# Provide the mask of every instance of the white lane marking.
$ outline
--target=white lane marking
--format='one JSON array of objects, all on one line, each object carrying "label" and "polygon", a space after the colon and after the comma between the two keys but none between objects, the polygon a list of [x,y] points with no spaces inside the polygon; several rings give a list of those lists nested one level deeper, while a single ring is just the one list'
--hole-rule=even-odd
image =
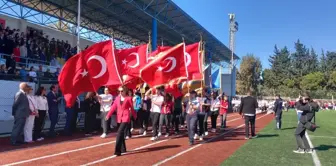
[{"label": "white lane marking", "polygon": [[[144,146],[142,146],[132,150],[129,152],[124,153],[122,154],[132,153],[130,152],[135,151],[140,150],[153,145],[168,141],[170,139],[165,139],[167,140],[163,140],[149,144],[148,144]],[[83,166],[87,166],[99,163],[107,160],[112,159],[118,156],[114,155],[109,157],[108,157],[100,159],[101,160],[97,160],[86,164],[80,165]]]},{"label": "white lane marking", "polygon": [[[102,146],[110,144],[115,143],[115,141],[110,141],[112,142],[108,142],[95,145],[81,148],[76,149],[67,151],[61,152],[55,154],[47,155],[30,159],[25,160],[8,164],[4,165],[7,166],[17,165],[21,164],[26,163],[43,159],[54,157],[62,155],[71,153],[80,151],[85,150]],[[226,122],[230,122],[235,121],[242,118],[236,118],[234,119]],[[131,137],[134,138],[140,137],[143,135],[138,135]],[[219,124],[218,122],[217,125]],[[186,135],[185,133],[184,135]]]},{"label": "white lane marking", "polygon": [[[316,150],[312,150],[314,151],[311,153],[314,163],[315,166],[321,166],[321,163],[317,155]],[[313,148],[314,148],[314,146],[311,141],[307,131],[306,130],[306,135],[305,135],[308,141],[310,147]]]},{"label": "white lane marking", "polygon": [[[111,141],[109,142],[103,143],[91,146],[80,148],[72,150],[62,152],[49,155],[47,155],[39,157],[26,160],[21,161],[8,164],[5,165],[7,166],[17,165],[21,164],[34,161],[48,158],[62,155],[71,153],[80,151],[89,149],[94,148],[101,146],[112,144],[116,142],[117,141]],[[134,138],[142,136],[143,135],[139,135],[132,137]]]},{"label": "white lane marking", "polygon": [[[187,149],[170,157],[155,164],[152,166],[157,166],[167,162],[176,158],[179,156],[180,156],[194,149],[214,140],[227,134],[232,132],[233,131],[242,127],[246,125],[245,124],[241,124],[243,125],[237,126],[237,127],[230,130],[221,134],[206,141],[201,142],[201,143]],[[257,120],[266,116],[270,114],[265,114],[267,115],[264,115],[256,119]]]}]

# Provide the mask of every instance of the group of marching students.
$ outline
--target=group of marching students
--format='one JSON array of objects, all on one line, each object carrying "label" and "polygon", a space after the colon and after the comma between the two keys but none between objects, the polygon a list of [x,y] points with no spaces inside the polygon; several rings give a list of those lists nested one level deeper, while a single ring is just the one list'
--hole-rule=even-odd
[{"label": "group of marching students", "polygon": [[[141,94],[139,89],[131,90],[124,86],[118,88],[119,95],[112,96],[108,88],[104,88],[104,94],[99,95],[94,92],[88,92],[84,100],[85,114],[85,130],[86,136],[90,136],[94,131],[93,124],[97,114],[96,110],[99,109],[100,113],[101,124],[103,131],[101,138],[106,138],[108,134],[108,129],[112,120],[116,122],[118,131],[117,133],[115,155],[119,156],[126,151],[126,147],[125,140],[132,137],[132,132],[135,128],[139,128],[139,134],[147,135],[149,131],[149,126],[151,121],[151,127],[152,134],[151,141],[157,140],[161,137],[168,137],[174,134],[179,134],[181,129],[187,129],[190,145],[193,145],[196,139],[201,140],[211,132],[215,133],[217,130],[217,122],[218,116],[220,116],[222,129],[226,129],[226,116],[229,104],[228,99],[224,94],[220,95],[216,91],[210,92],[203,91],[201,92],[191,91],[187,94],[173,95],[165,92],[164,88],[154,88],[156,89],[145,88],[145,93]],[[209,116],[211,120],[211,129],[208,131],[208,120]]]}]

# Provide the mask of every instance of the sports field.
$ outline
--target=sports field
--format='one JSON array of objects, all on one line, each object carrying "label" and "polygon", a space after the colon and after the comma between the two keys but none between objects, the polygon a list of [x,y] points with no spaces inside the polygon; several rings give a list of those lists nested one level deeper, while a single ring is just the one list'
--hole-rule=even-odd
[{"label": "sports field", "polygon": [[286,166],[303,165],[308,166],[313,165],[317,165],[319,159],[321,165],[328,166],[336,165],[336,111],[321,111],[316,114],[316,122],[319,127],[314,133],[308,132],[310,139],[316,150],[317,157],[314,162],[312,154],[296,154],[292,152],[296,147],[296,142],[294,137],[294,133],[297,123],[297,119],[295,111],[283,112],[283,130],[274,130],[275,126],[275,122],[273,121],[262,130],[259,133],[259,138],[250,140],[240,148],[231,156],[227,160],[223,161],[222,165],[259,165]]}]

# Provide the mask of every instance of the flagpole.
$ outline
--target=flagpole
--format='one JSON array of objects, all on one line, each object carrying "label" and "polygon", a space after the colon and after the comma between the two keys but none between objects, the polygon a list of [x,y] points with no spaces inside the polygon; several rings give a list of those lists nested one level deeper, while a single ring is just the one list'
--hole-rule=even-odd
[{"label": "flagpole", "polygon": [[80,51],[80,20],[81,20],[80,18],[81,12],[80,8],[81,0],[78,0],[78,6],[77,21],[77,55]]},{"label": "flagpole", "polygon": [[202,78],[201,83],[201,97],[203,100],[203,93],[204,89],[203,89],[204,73],[203,69],[204,59],[204,51],[203,38],[201,33],[200,36],[200,42],[201,58],[202,62],[201,60],[201,67],[200,65],[201,69]]}]

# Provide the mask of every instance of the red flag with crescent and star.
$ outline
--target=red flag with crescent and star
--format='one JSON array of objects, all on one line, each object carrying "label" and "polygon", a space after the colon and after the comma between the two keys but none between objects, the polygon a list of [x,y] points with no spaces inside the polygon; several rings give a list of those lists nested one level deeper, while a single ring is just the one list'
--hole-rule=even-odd
[{"label": "red flag with crescent and star", "polygon": [[147,61],[147,56],[148,44],[143,44],[145,45],[142,45],[126,49],[116,50],[116,58],[117,62],[119,65],[120,73],[122,76],[125,75],[137,77],[139,77],[140,71],[141,68],[146,65]]},{"label": "red flag with crescent and star", "polygon": [[186,59],[184,55],[185,47],[184,43],[181,43],[170,49],[161,53],[153,60],[141,69],[140,74],[141,78],[150,86],[153,87],[160,86],[166,84],[171,80],[182,77],[188,77],[188,75],[186,65]]},{"label": "red flag with crescent and star", "polygon": [[66,101],[66,105],[67,107],[71,107],[75,101],[78,95],[82,93],[83,92],[94,91],[94,87],[92,86],[90,78],[84,76],[88,70],[87,66],[84,62],[82,57],[81,54],[77,54],[69,59],[68,60],[64,65],[62,69],[58,78],[59,84],[59,86],[63,94]]},{"label": "red flag with crescent and star", "polygon": [[122,80],[118,68],[114,52],[114,45],[113,40],[110,40],[98,43],[97,43],[69,59],[65,64],[60,74],[58,80],[63,94],[69,94],[70,97],[65,97],[66,102],[67,106],[71,106],[74,101],[73,96],[77,96],[81,93],[87,91],[97,91],[101,86],[122,85]]},{"label": "red flag with crescent and star", "polygon": [[[197,75],[198,76],[202,74],[202,63],[200,46],[200,42],[198,42],[196,43],[190,44],[185,46],[185,51],[187,70],[188,68],[188,79],[190,80],[194,80],[203,79],[200,77],[193,77],[193,75]],[[165,51],[171,48],[172,47],[166,46],[159,46],[155,51],[149,54],[149,59],[155,59],[156,56]]]}]

